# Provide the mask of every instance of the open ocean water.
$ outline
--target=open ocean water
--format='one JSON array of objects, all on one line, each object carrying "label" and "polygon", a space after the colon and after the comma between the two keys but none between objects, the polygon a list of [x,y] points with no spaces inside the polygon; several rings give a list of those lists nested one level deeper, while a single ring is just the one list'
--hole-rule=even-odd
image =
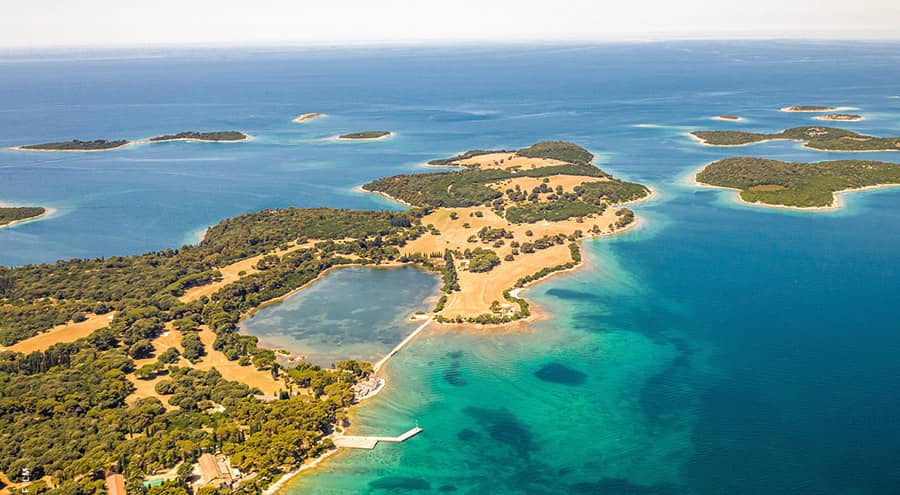
[{"label": "open ocean water", "polygon": [[[405,443],[340,454],[289,486],[288,493],[625,494],[900,494],[900,187],[844,196],[845,210],[812,214],[737,205],[732,192],[693,188],[690,172],[720,157],[745,155],[802,161],[854,158],[900,161],[899,153],[838,154],[805,150],[796,143],[776,142],[736,148],[704,148],[683,135],[694,129],[776,130],[815,122],[810,115],[777,112],[784,105],[816,104],[857,107],[866,120],[838,126],[876,135],[900,135],[900,44],[686,42],[603,45],[347,49],[194,50],[130,52],[0,53],[0,147],[76,138],[140,138],[186,130],[243,130],[255,138],[246,143],[168,143],[104,153],[68,154],[0,151],[0,203],[53,206],[56,216],[0,230],[0,264],[11,265],[156,250],[195,241],[207,225],[243,212],[291,205],[360,208],[399,208],[383,198],[358,193],[353,188],[376,177],[419,170],[421,162],[473,148],[514,148],[549,139],[573,140],[595,152],[600,167],[620,177],[649,184],[658,192],[655,200],[636,207],[642,225],[624,235],[585,243],[587,267],[539,285],[526,293],[553,316],[519,331],[450,332],[432,328],[388,364],[388,389],[353,412],[355,433],[399,434],[418,422],[426,431]],[[330,323],[353,339],[397,339],[380,331],[408,316],[416,301],[400,304],[396,297],[356,297],[358,304],[316,313],[291,300],[251,322],[289,339],[325,338],[308,330]],[[361,271],[343,279],[327,280],[314,296],[324,301],[365,293],[365,285],[418,297],[433,293],[433,278]],[[398,133],[389,140],[364,143],[336,142],[328,138],[344,132],[384,129]],[[297,125],[289,120],[305,112],[325,112],[329,117]],[[710,120],[718,114],[741,115],[742,123]]]}]

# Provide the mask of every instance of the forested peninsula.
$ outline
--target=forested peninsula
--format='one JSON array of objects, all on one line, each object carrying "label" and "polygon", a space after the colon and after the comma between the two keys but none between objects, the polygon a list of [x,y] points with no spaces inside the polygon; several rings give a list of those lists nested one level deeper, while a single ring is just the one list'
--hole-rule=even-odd
[{"label": "forested peninsula", "polygon": [[[591,165],[592,154],[572,143],[548,142],[513,152],[473,153],[446,162],[463,170],[385,178],[364,186],[371,191],[391,195],[412,205],[404,212],[364,211],[323,208],[266,210],[227,219],[210,228],[200,244],[133,256],[69,260],[0,270],[0,390],[0,470],[16,490],[27,488],[29,493],[104,494],[104,475],[121,472],[134,494],[149,482],[149,494],[187,494],[193,487],[191,473],[201,454],[217,452],[245,476],[219,493],[257,493],[285,473],[333,448],[331,437],[343,423],[347,407],[360,399],[361,383],[371,379],[372,365],[345,360],[326,370],[281,352],[259,347],[256,338],[238,333],[238,322],[262,305],[282,299],[334,268],[353,265],[388,266],[412,264],[441,274],[444,294],[431,314],[439,323],[499,324],[529,317],[529,306],[514,290],[556,271],[572,268],[581,261],[579,239],[615,232],[634,222],[633,212],[613,205],[649,196],[647,187],[619,180]],[[23,481],[23,469],[29,469],[31,482]]]},{"label": "forested peninsula", "polygon": [[792,128],[776,133],[770,134],[739,131],[718,130],[714,131],[693,131],[690,135],[707,145],[720,146],[739,146],[773,140],[791,140],[803,142],[807,148],[823,151],[845,151],[849,152],[872,151],[900,151],[900,137],[876,137],[859,134],[848,130],[829,127],[813,127],[805,126]]},{"label": "forested peninsula", "polygon": [[47,213],[46,209],[42,207],[0,207],[0,227],[27,220],[39,217]]},{"label": "forested peninsula", "polygon": [[835,193],[877,186],[900,185],[900,164],[886,162],[855,160],[828,161],[813,163],[786,162],[760,158],[739,157],[720,160],[706,166],[695,175],[697,183],[739,190],[740,199],[749,203],[800,208],[826,208],[835,206]]}]

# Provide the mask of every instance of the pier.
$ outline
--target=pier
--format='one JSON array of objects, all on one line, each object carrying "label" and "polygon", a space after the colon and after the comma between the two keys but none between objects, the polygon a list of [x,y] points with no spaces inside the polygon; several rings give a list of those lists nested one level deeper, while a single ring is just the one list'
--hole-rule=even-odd
[{"label": "pier", "polygon": [[387,362],[393,356],[413,340],[433,321],[434,317],[429,317],[429,318],[412,332],[396,346],[385,356],[380,360],[374,364],[373,369],[376,374]]},{"label": "pier", "polygon": [[333,441],[335,446],[341,447],[372,450],[379,442],[401,443],[423,431],[420,427],[416,426],[398,437],[359,436],[334,436]]}]

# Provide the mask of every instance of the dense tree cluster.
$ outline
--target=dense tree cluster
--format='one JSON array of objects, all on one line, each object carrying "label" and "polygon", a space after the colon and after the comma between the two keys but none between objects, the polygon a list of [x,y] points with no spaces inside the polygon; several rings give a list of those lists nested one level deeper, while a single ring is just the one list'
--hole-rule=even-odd
[{"label": "dense tree cluster", "polygon": [[829,206],[833,203],[835,191],[881,184],[900,184],[900,165],[894,163],[857,160],[845,160],[810,163],[787,162],[758,158],[738,157],[721,160],[710,164],[697,174],[696,179],[702,183],[741,190],[741,198],[749,202],[760,202],[768,204],[801,207]]},{"label": "dense tree cluster", "polygon": [[748,144],[769,140],[793,140],[805,142],[806,147],[827,151],[858,151],[895,150],[900,149],[900,137],[877,137],[862,135],[852,131],[838,128],[819,126],[803,126],[787,129],[778,133],[769,134],[738,131],[694,131],[692,135],[711,145],[728,146]]},{"label": "dense tree cluster", "polygon": [[22,220],[39,216],[45,213],[46,209],[42,207],[0,207],[0,227],[11,222]]}]

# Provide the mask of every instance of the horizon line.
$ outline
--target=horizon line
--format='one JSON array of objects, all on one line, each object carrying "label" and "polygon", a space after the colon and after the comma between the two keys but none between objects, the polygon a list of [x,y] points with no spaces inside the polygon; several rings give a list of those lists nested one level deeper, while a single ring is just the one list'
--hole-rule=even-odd
[{"label": "horizon line", "polygon": [[49,50],[119,49],[226,48],[336,48],[385,47],[411,47],[482,46],[569,45],[634,44],[644,43],[722,41],[738,42],[742,41],[755,42],[786,42],[821,43],[834,42],[857,43],[891,43],[900,42],[900,35],[870,36],[801,36],[783,35],[779,36],[761,35],[692,35],[680,36],[647,34],[642,36],[607,38],[573,38],[561,39],[527,38],[502,40],[494,39],[461,39],[358,40],[324,41],[210,41],[184,42],[142,42],[109,44],[93,43],[18,45],[0,45],[0,50],[6,51]]}]

